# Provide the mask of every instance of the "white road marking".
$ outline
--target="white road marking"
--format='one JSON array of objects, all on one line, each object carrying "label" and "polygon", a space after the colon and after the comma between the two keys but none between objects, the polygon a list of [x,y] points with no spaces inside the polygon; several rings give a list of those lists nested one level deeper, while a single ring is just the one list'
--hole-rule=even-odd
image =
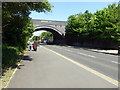
[{"label": "white road marking", "polygon": [[14,75],[18,69],[18,67],[21,65],[22,59],[18,64],[14,71],[13,72],[7,83],[5,87],[2,88],[7,88],[11,80],[14,76]]},{"label": "white road marking", "polygon": [[[82,53],[77,52],[77,54],[78,54],[90,57],[95,58],[97,57],[90,55]],[[62,49],[70,52],[74,52],[72,50],[66,49]],[[60,47],[56,47],[56,48],[61,49]],[[75,51],[74,53],[76,53]]]},{"label": "white road marking", "polygon": [[70,52],[74,52],[72,51],[67,49],[63,49]]},{"label": "white road marking", "polygon": [[77,52],[79,53],[78,54],[91,57],[93,58],[97,58],[94,56],[82,53]]},{"label": "white road marking", "polygon": [[[92,55],[82,53],[78,52],[77,53],[78,54],[90,57],[94,58],[98,58]],[[110,61],[106,60],[109,62],[117,64],[120,64],[120,63],[119,63],[115,61]],[[76,53],[76,52],[71,51],[73,50],[66,49],[62,49],[70,52]],[[61,49],[60,47],[53,46],[56,48]],[[105,59],[104,61],[106,61]]]},{"label": "white road marking", "polygon": [[[20,62],[18,65],[15,69],[12,74],[11,77],[9,78],[9,80],[4,88],[7,88],[11,80],[14,77],[15,72],[18,70],[18,66],[20,66]],[[20,61],[21,62],[21,61]]]},{"label": "white road marking", "polygon": [[120,63],[119,63],[115,61],[111,61],[116,64],[120,64]]}]

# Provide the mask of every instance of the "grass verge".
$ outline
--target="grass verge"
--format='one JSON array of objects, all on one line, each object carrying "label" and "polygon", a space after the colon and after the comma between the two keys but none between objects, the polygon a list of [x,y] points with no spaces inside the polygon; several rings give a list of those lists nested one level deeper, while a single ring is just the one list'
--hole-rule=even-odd
[{"label": "grass verge", "polygon": [[4,45],[2,48],[2,55],[3,53],[2,58],[2,74],[0,82],[0,89],[5,88],[7,84],[8,84],[10,79],[13,74],[13,73],[17,67],[21,60],[24,54],[24,52],[19,50],[19,48],[17,47],[13,47]]},{"label": "grass verge", "polygon": [[1,88],[0,86],[1,89],[5,87],[6,87],[6,86],[8,83],[10,79],[10,78],[12,75],[15,69],[16,68],[10,68],[12,67],[8,68],[2,77],[0,82]]}]

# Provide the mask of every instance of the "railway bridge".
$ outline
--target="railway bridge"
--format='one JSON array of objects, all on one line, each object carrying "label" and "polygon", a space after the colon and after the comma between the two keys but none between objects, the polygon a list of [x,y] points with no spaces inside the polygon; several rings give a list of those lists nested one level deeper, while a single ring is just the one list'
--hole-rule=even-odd
[{"label": "railway bridge", "polygon": [[34,23],[35,31],[45,30],[51,32],[53,35],[53,41],[54,39],[53,43],[56,44],[63,44],[65,41],[65,29],[67,22],[68,21],[58,21],[48,20],[44,20],[32,19],[33,25]]}]

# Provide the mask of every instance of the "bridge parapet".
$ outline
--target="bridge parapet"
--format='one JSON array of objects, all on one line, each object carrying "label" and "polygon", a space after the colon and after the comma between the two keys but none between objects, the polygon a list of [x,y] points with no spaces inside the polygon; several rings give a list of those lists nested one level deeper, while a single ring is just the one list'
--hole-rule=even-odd
[{"label": "bridge parapet", "polygon": [[[33,25],[34,23],[35,28],[39,27],[43,27],[44,26],[45,27],[46,25],[47,29],[49,25],[50,26],[53,28],[54,26],[55,30],[58,30],[58,32],[62,32],[62,34],[65,34],[65,29],[67,22],[65,21],[60,21],[46,20],[42,20],[32,19]],[[50,28],[50,27],[49,26],[49,28]]]}]

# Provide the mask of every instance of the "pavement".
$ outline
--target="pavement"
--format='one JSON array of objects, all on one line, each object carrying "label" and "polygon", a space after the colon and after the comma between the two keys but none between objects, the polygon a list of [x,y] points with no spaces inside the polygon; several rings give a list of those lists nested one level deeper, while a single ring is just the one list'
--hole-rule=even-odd
[{"label": "pavement", "polygon": [[[117,86],[111,83],[97,75],[94,74],[87,70],[86,70],[77,64],[73,64],[77,61],[74,61],[74,63],[69,59],[64,56],[55,53],[43,47],[39,47],[37,52],[31,51],[26,52],[26,53],[22,62],[21,63],[20,67],[16,72],[12,79],[7,88],[117,88]],[[79,60],[84,59],[83,61],[85,61],[84,56],[76,55],[81,57],[79,59]],[[64,49],[59,49],[64,53],[69,54],[68,52],[62,51],[66,49],[62,48]],[[55,50],[59,50],[55,48],[50,46],[50,48],[52,48]],[[70,56],[74,55],[75,54],[71,53]],[[88,56],[89,60],[92,61]],[[99,66],[98,64],[97,66]]]},{"label": "pavement", "polygon": [[106,50],[94,49],[87,49],[94,52],[96,52],[108,54],[118,55],[118,50]]},{"label": "pavement", "polygon": [[71,46],[66,46],[69,47],[74,47],[87,50],[100,53],[110,54],[114,55],[118,55],[118,50],[109,50],[99,49],[91,48],[83,47]]}]

